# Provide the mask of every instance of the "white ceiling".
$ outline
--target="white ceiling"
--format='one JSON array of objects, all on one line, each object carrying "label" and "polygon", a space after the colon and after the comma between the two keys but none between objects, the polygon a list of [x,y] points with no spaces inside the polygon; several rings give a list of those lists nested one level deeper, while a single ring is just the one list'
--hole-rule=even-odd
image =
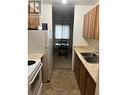
[{"label": "white ceiling", "polygon": [[52,4],[53,6],[53,17],[54,19],[58,19],[62,16],[66,16],[68,18],[66,19],[71,19],[72,21],[74,14],[74,5],[93,5],[97,3],[99,1],[97,0],[67,0],[67,4],[62,4],[62,0],[43,0],[43,3],[46,4]]},{"label": "white ceiling", "polygon": [[63,16],[66,16],[66,19],[71,20],[73,20],[74,12],[74,6],[53,6],[53,18],[56,19],[60,19],[62,15]]},{"label": "white ceiling", "polygon": [[[99,0],[67,0],[67,4],[71,4],[82,5],[92,5],[96,4]],[[62,4],[62,0],[43,0],[43,3],[49,4],[47,3],[58,4],[56,5],[61,4]]]}]

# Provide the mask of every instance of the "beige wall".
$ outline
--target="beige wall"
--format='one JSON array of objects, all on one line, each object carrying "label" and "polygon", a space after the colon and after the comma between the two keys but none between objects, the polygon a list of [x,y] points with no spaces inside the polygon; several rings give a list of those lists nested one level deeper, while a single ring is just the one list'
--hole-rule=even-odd
[{"label": "beige wall", "polygon": [[89,45],[90,46],[96,49],[97,50],[99,50],[99,40],[90,39],[86,39],[86,40]]}]

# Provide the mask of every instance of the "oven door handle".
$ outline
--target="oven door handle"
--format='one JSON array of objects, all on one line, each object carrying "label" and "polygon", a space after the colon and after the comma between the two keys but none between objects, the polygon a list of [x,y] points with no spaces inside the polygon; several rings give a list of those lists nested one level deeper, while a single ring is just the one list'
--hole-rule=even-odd
[{"label": "oven door handle", "polygon": [[36,77],[40,70],[42,66],[42,63],[41,65],[37,71],[33,78],[29,83],[29,85],[33,83]]}]

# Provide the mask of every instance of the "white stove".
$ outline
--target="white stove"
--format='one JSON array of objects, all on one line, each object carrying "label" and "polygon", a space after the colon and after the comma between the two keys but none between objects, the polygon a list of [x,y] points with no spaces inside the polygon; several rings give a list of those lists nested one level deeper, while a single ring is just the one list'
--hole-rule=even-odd
[{"label": "white stove", "polygon": [[40,66],[42,64],[40,59],[27,59],[30,60],[36,61],[36,63],[28,66],[28,81],[30,81],[33,77]]}]

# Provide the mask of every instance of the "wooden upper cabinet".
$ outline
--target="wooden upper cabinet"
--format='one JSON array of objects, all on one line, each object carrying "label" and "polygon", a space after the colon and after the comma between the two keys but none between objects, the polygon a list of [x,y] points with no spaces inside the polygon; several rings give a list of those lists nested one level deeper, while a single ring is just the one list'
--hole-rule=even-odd
[{"label": "wooden upper cabinet", "polygon": [[96,8],[96,18],[95,31],[95,39],[99,40],[99,4]]},{"label": "wooden upper cabinet", "polygon": [[88,34],[87,32],[88,35],[87,35],[89,39],[90,38],[94,38],[94,33],[95,27],[95,23],[96,19],[95,21],[96,15],[96,8],[92,9],[89,13],[88,24],[87,27],[88,25],[88,31],[87,29]]},{"label": "wooden upper cabinet", "polygon": [[84,22],[83,35],[84,38],[97,39],[99,39],[99,5],[94,8],[84,16]]},{"label": "wooden upper cabinet", "polygon": [[[28,29],[31,30],[37,30],[40,23],[39,22],[40,18],[39,20],[39,13],[36,12],[37,11],[33,8],[29,6],[31,5],[28,5]],[[33,11],[35,11],[35,12],[30,12],[30,10]],[[33,2],[34,2],[34,1],[33,0]]]},{"label": "wooden upper cabinet", "polygon": [[32,30],[30,29],[34,30],[37,30],[39,25],[39,15],[35,14],[29,14],[28,19],[28,29]]},{"label": "wooden upper cabinet", "polygon": [[89,15],[87,13],[84,17],[84,21],[83,34],[84,38],[88,37],[88,23]]}]

